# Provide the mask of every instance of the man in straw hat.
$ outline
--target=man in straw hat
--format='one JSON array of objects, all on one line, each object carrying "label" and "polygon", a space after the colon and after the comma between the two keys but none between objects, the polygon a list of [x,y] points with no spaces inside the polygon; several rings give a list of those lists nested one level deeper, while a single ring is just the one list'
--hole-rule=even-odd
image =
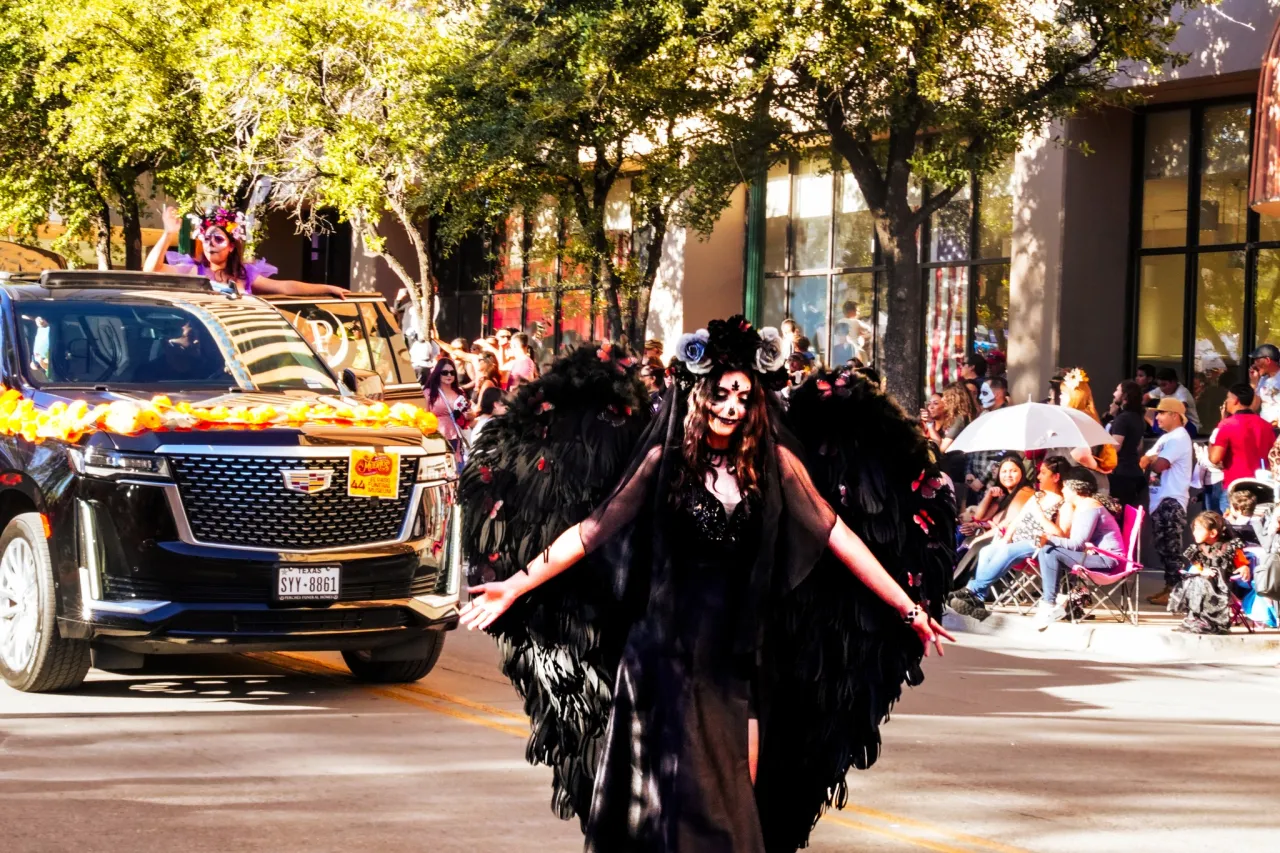
[{"label": "man in straw hat", "polygon": [[1183,531],[1187,524],[1187,507],[1194,461],[1193,442],[1186,429],[1187,411],[1183,402],[1172,397],[1163,397],[1156,408],[1156,421],[1163,434],[1140,461],[1140,466],[1152,479],[1149,502],[1155,548],[1164,566],[1165,588],[1159,593],[1146,599],[1150,604],[1165,605],[1169,594],[1180,578]]}]

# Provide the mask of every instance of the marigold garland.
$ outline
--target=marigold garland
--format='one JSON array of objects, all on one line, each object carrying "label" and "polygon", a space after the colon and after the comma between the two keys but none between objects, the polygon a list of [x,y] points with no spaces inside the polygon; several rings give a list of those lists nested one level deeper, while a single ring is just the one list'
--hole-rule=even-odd
[{"label": "marigold garland", "polygon": [[168,396],[158,396],[147,402],[118,401],[92,406],[83,401],[57,402],[42,411],[18,391],[0,386],[0,434],[20,436],[33,443],[54,439],[72,443],[93,432],[133,435],[149,431],[173,431],[231,427],[267,428],[272,426],[347,425],[368,428],[404,427],[417,429],[425,435],[437,433],[438,421],[435,415],[408,403],[385,404],[333,405],[325,403],[300,402],[284,408],[267,405],[202,407],[183,402],[175,404]]}]

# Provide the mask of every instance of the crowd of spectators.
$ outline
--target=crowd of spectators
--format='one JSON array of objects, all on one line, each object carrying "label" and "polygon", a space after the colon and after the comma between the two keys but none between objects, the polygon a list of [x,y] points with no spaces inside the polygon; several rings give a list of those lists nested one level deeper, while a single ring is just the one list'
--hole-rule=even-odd
[{"label": "crowd of spectators", "polygon": [[[985,619],[991,589],[1028,558],[1040,573],[1042,596],[1034,615],[1041,629],[1065,615],[1057,584],[1066,569],[1078,565],[1105,572],[1121,568],[1098,550],[1123,555],[1127,545],[1120,540],[1126,505],[1146,512],[1141,561],[1163,571],[1164,587],[1146,600],[1184,617],[1178,630],[1204,634],[1225,631],[1233,607],[1255,621],[1276,626],[1276,604],[1259,598],[1252,588],[1253,567],[1266,560],[1280,527],[1275,495],[1280,477],[1280,349],[1267,343],[1251,354],[1250,382],[1231,382],[1221,372],[1209,386],[1198,376],[1193,393],[1171,369],[1142,364],[1132,378],[1117,385],[1105,412],[1101,412],[1083,370],[1072,370],[1052,380],[1048,402],[1077,410],[1106,426],[1116,443],[1093,447],[1058,447],[1022,456],[968,454],[966,487],[956,490],[962,505],[956,590],[948,602],[959,613]],[[974,415],[956,389],[979,381],[978,403],[985,414],[1008,405],[1007,384],[985,378],[980,358],[967,359],[959,383],[931,397],[921,415],[922,428],[938,448],[944,468],[959,485],[952,443]]]}]

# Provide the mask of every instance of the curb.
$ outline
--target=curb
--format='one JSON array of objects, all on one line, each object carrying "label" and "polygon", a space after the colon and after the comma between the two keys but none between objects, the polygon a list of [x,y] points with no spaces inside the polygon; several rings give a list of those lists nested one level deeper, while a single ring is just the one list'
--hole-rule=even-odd
[{"label": "curb", "polygon": [[962,616],[947,608],[944,613],[943,624],[948,630],[1000,639],[1013,648],[1087,654],[1120,662],[1143,663],[1173,663],[1178,662],[1268,665],[1280,663],[1280,632],[1268,631],[1251,634],[1244,632],[1216,635],[1185,634],[1172,631],[1172,625],[1153,624],[1136,626],[1118,623],[1054,623],[1042,632],[1035,629],[1029,616],[994,612],[984,621]]}]

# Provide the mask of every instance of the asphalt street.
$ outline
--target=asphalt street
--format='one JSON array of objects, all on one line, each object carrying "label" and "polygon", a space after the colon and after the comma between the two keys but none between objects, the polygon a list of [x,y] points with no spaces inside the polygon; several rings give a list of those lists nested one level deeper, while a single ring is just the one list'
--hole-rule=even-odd
[{"label": "asphalt street", "polygon": [[[6,853],[269,851],[571,851],[580,848],[580,831],[550,815],[548,771],[523,762],[525,725],[516,696],[497,670],[493,643],[482,635],[453,634],[436,671],[414,686],[366,687],[349,680],[337,655],[273,655],[159,658],[134,675],[94,672],[83,689],[72,695],[22,695],[0,686],[0,804]],[[995,638],[968,636],[941,661],[929,659],[926,684],[908,693],[884,731],[885,755],[873,770],[852,775],[849,807],[822,820],[813,836],[813,852],[938,850],[944,853],[1279,850],[1280,670],[1268,667],[1106,663],[1005,648]]]}]

